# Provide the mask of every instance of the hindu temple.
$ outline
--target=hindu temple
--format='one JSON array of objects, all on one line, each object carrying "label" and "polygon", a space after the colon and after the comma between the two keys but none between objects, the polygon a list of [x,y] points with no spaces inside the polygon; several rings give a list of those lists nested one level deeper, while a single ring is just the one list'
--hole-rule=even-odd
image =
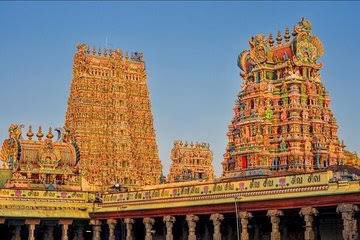
[{"label": "hindu temple", "polygon": [[[338,133],[339,126],[331,109],[331,98],[321,77],[323,44],[313,31],[311,22],[303,18],[292,28],[269,35],[257,34],[249,38],[249,48],[240,53],[237,62],[240,69],[241,85],[233,106],[233,115],[229,122],[223,159],[214,159],[210,143],[175,140],[169,156],[170,168],[169,173],[164,173],[159,156],[144,57],[141,52],[127,53],[117,49],[101,49],[82,44],[77,45],[73,59],[72,78],[64,126],[45,129],[20,123],[12,123],[0,151],[0,240],[201,240],[360,240],[360,157],[346,148]],[[214,165],[222,165],[222,176],[215,176]]]}]

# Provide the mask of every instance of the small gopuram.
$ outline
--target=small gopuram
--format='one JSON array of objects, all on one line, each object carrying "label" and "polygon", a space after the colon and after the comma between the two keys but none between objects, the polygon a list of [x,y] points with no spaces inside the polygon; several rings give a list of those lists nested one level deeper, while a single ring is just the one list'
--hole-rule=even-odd
[{"label": "small gopuram", "polygon": [[287,27],[283,34],[265,36],[260,34],[250,38],[250,49],[241,53],[238,60],[243,84],[233,109],[234,115],[227,133],[228,141],[222,163],[223,175],[215,178],[212,163],[212,153],[208,143],[190,143],[175,141],[171,154],[172,165],[166,181],[163,176],[156,143],[143,57],[138,53],[128,56],[120,51],[96,50],[82,44],[78,46],[74,59],[73,76],[64,129],[34,130],[30,127],[23,131],[22,125],[14,124],[9,127],[9,136],[3,143],[0,153],[0,240],[192,240],[359,240],[360,160],[358,155],[347,150],[337,134],[338,127],[330,106],[330,98],[320,78],[320,58],[324,52],[321,41],[313,34],[311,23],[303,18],[294,28],[292,37]]},{"label": "small gopuram", "polygon": [[171,158],[172,162],[168,176],[168,182],[175,182],[195,180],[214,180],[214,171],[212,162],[213,158],[212,153],[210,149],[210,145],[207,143],[190,143],[183,141],[178,140],[174,142],[173,147],[171,151]]}]

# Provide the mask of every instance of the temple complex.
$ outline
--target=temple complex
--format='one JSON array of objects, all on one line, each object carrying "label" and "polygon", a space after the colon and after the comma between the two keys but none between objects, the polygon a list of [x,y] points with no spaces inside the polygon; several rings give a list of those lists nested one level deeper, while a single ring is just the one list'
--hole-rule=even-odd
[{"label": "temple complex", "polygon": [[302,19],[295,25],[292,35],[287,27],[283,35],[279,31],[276,36],[259,34],[249,39],[250,48],[239,54],[238,63],[241,71],[242,85],[233,108],[233,114],[227,133],[228,140],[223,159],[215,159],[215,164],[223,164],[222,176],[214,176],[213,157],[209,143],[195,143],[176,140],[170,153],[171,165],[169,173],[164,175],[158,153],[143,55],[139,53],[123,54],[121,50],[95,49],[83,44],[78,45],[74,58],[72,80],[64,127],[45,130],[13,123],[0,150],[0,240],[7,240],[198,240],[360,240],[360,157],[348,150],[337,135],[338,125],[330,107],[330,97],[322,81],[320,57],[324,54],[323,44],[313,32],[310,21]]},{"label": "temple complex", "polygon": [[171,158],[172,162],[168,176],[168,181],[173,182],[192,180],[213,180],[214,178],[213,160],[212,153],[210,149],[210,145],[207,143],[190,143],[178,140],[174,142],[173,148],[171,151]]}]

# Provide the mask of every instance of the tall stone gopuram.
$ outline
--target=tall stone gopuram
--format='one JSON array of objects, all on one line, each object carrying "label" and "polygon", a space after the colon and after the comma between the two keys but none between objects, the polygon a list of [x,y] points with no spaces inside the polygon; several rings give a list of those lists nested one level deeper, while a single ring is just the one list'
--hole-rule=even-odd
[{"label": "tall stone gopuram", "polygon": [[159,183],[162,170],[157,147],[146,74],[142,53],[134,53],[124,56],[120,50],[105,50],[90,49],[86,44],[79,44],[73,62],[73,76],[65,122],[65,128],[73,134],[80,148],[81,160],[81,171],[85,184],[94,189],[100,186],[111,186],[118,184],[132,188],[140,186]]}]

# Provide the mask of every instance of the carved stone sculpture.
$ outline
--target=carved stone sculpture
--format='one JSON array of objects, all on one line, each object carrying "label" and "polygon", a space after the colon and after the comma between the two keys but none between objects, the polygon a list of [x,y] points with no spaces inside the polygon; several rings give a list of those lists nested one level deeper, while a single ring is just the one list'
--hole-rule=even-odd
[{"label": "carved stone sculpture", "polygon": [[101,232],[101,222],[98,220],[91,220],[90,223],[92,226],[93,231],[92,240],[100,240],[101,238],[100,234]]},{"label": "carved stone sculpture", "polygon": [[252,219],[252,214],[248,212],[240,212],[239,215],[241,222],[241,240],[249,240],[248,226],[249,220],[251,217]]},{"label": "carved stone sculpture", "polygon": [[152,232],[152,228],[155,222],[156,221],[152,218],[145,218],[144,217],[143,222],[145,225],[145,240],[152,240],[153,238]]},{"label": "carved stone sculpture", "polygon": [[343,220],[343,224],[344,228],[342,233],[343,237],[344,240],[357,240],[358,238],[357,220],[354,217],[355,213],[359,211],[359,207],[356,205],[352,204],[342,203],[343,204],[339,204],[337,208],[337,212],[341,214]]},{"label": "carved stone sculpture", "polygon": [[188,224],[188,240],[196,240],[196,224],[199,219],[199,217],[195,215],[187,215],[186,218],[186,220]]},{"label": "carved stone sculpture", "polygon": [[107,222],[109,229],[109,240],[115,240],[115,235],[114,233],[117,222],[117,220],[113,219],[108,219]]},{"label": "carved stone sculpture", "polygon": [[284,215],[282,214],[284,213],[280,210],[273,209],[275,210],[268,210],[267,214],[270,218],[272,226],[271,239],[272,240],[280,240],[280,232],[279,228],[280,220],[280,216]]},{"label": "carved stone sculpture", "polygon": [[315,216],[319,213],[318,212],[315,208],[311,207],[304,207],[300,210],[299,214],[304,217],[305,225],[305,231],[304,236],[305,240],[313,240],[315,239],[315,235],[313,227],[314,217]]},{"label": "carved stone sculpture", "polygon": [[124,221],[126,225],[126,240],[133,240],[133,228],[134,220],[130,218],[125,218]]},{"label": "carved stone sculpture", "polygon": [[214,228],[213,239],[214,240],[221,240],[221,222],[224,218],[225,217],[221,214],[215,213],[216,214],[211,214],[210,218],[213,223]]},{"label": "carved stone sculpture", "polygon": [[176,220],[175,217],[171,216],[165,216],[163,219],[164,223],[165,221],[166,227],[166,240],[173,240],[173,225]]}]

